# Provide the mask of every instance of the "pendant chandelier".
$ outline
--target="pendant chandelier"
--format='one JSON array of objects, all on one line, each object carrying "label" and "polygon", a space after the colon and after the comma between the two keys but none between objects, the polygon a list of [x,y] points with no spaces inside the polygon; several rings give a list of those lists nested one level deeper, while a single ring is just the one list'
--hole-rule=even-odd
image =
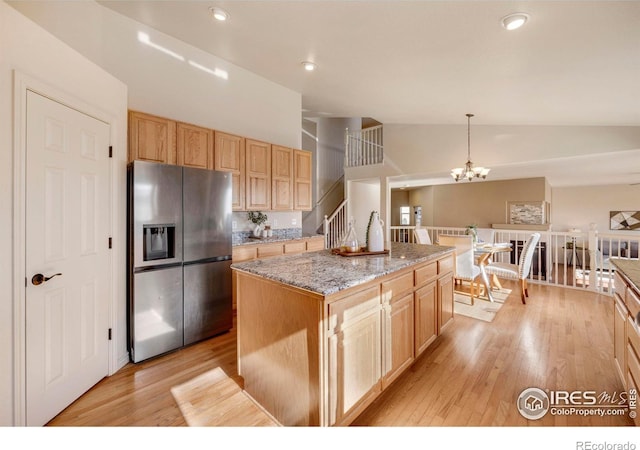
[{"label": "pendant chandelier", "polygon": [[473,114],[466,114],[468,123],[468,156],[467,161],[464,168],[455,168],[451,170],[451,175],[456,182],[464,178],[470,181],[475,177],[485,179],[491,169],[483,167],[474,167],[471,161],[470,156],[470,118],[474,116]]}]

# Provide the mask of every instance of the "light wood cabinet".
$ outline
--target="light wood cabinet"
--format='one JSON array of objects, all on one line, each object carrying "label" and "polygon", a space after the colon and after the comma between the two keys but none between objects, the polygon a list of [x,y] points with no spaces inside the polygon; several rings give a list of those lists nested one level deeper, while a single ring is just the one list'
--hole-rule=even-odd
[{"label": "light wood cabinet", "polygon": [[450,324],[451,324],[454,318],[454,284],[451,272],[447,272],[446,274],[438,279],[438,296],[439,300],[438,305],[439,310],[438,313],[438,335]]},{"label": "light wood cabinet", "polygon": [[278,256],[283,254],[283,243],[273,243],[271,244],[262,244],[257,247],[257,258],[262,258],[274,256]]},{"label": "light wood cabinet", "polygon": [[311,188],[312,184],[312,158],[311,152],[300,150],[294,150],[294,157],[294,210],[312,210],[312,192]]},{"label": "light wood cabinet", "polygon": [[613,326],[614,332],[614,361],[616,369],[621,380],[626,388],[626,383],[627,379],[626,375],[627,371],[627,365],[626,361],[627,355],[627,319],[628,313],[623,300],[616,293],[614,296],[614,322]]},{"label": "light wood cabinet", "polygon": [[276,145],[272,145],[272,161],[271,174],[272,182],[271,205],[272,210],[293,210],[293,149]]},{"label": "light wood cabinet", "polygon": [[135,111],[129,111],[128,125],[129,147],[128,151],[129,161],[138,160],[148,161],[169,164],[176,164],[176,122],[172,120],[143,113]]},{"label": "light wood cabinet", "polygon": [[325,241],[324,236],[319,236],[317,237],[313,237],[306,240],[306,251],[310,252],[313,251],[317,251],[324,250],[325,248]]},{"label": "light wood cabinet", "polygon": [[214,169],[214,133],[212,130],[184,123],[178,122],[176,126],[177,139],[176,148],[176,152],[177,164],[183,166],[206,169]]},{"label": "light wood cabinet", "polygon": [[214,160],[214,170],[232,172],[232,209],[235,211],[245,211],[245,138],[217,131],[215,131]]},{"label": "light wood cabinet", "polygon": [[435,339],[438,331],[437,324],[437,308],[438,294],[437,281],[433,280],[415,292],[415,353],[417,358]]},{"label": "light wood cabinet", "polygon": [[290,254],[303,253],[307,251],[307,242],[303,240],[299,241],[295,241],[286,243],[284,243],[284,254]]},{"label": "light wood cabinet", "polygon": [[[284,425],[348,425],[370,405],[383,390],[411,365],[418,352],[416,343],[420,343],[422,352],[444,326],[438,327],[440,313],[444,325],[448,306],[438,306],[438,302],[453,302],[453,291],[448,288],[453,282],[452,272],[438,273],[437,260],[403,269],[379,279],[325,296],[303,289],[234,269],[238,301],[238,371],[244,380],[246,392]],[[436,273],[416,287],[415,280],[422,280],[421,276],[432,272]],[[448,265],[448,255],[441,258],[443,271]]]},{"label": "light wood cabinet", "polygon": [[246,201],[245,206],[247,210],[269,210],[271,207],[271,144],[264,142],[246,139]]},{"label": "light wood cabinet", "polygon": [[349,423],[369,405],[381,391],[381,325],[379,288],[375,285],[329,305],[329,321],[331,328],[329,332],[327,349],[329,370],[329,425]]}]

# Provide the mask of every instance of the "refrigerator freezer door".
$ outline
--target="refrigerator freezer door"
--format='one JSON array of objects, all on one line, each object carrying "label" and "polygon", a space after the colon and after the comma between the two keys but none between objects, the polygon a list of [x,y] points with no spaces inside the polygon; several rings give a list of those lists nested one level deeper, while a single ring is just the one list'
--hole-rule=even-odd
[{"label": "refrigerator freezer door", "polygon": [[[182,168],[177,166],[139,161],[133,161],[129,187],[133,207],[131,213],[133,217],[132,227],[134,267],[139,268],[143,267],[177,263],[182,262]],[[166,252],[171,256],[164,258],[145,259],[144,245],[145,241],[145,230],[148,232],[161,230],[163,232],[168,229],[172,231],[171,249]],[[155,242],[148,235],[145,243]],[[156,233],[155,238],[160,234]]]},{"label": "refrigerator freezer door", "polygon": [[231,223],[232,214],[231,199],[231,173],[192,168],[184,168],[183,176],[184,242],[184,262],[190,262],[231,255],[231,238],[232,234]]},{"label": "refrigerator freezer door", "polygon": [[224,261],[185,265],[184,270],[184,344],[187,345],[229,330],[232,326],[232,294],[231,261]]},{"label": "refrigerator freezer door", "polygon": [[133,278],[134,286],[134,299],[131,305],[130,319],[132,352],[131,358],[133,362],[138,362],[163,353],[179,348],[183,345],[183,291],[182,265],[168,268],[135,273]]}]

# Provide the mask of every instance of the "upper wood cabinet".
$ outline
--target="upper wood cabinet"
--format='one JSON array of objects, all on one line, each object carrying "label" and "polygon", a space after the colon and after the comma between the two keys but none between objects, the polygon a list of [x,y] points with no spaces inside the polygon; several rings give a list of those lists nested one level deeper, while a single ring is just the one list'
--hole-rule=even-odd
[{"label": "upper wood cabinet", "polygon": [[215,131],[215,153],[214,170],[232,172],[232,209],[241,211],[245,209],[245,138],[217,131]]},{"label": "upper wood cabinet", "polygon": [[172,120],[134,111],[129,111],[129,124],[128,128],[129,142],[129,161],[138,160],[149,161],[170,164],[176,164],[176,122]]},{"label": "upper wood cabinet", "polygon": [[312,210],[312,193],[311,189],[312,177],[312,165],[311,152],[300,150],[295,150],[294,153],[294,210]]},{"label": "upper wood cabinet", "polygon": [[271,210],[271,144],[264,142],[248,139],[246,139],[246,202],[245,206],[247,210]]},{"label": "upper wood cabinet", "polygon": [[213,130],[208,129],[184,123],[178,122],[176,127],[177,131],[177,164],[184,166],[207,169],[214,169],[214,134]]},{"label": "upper wood cabinet", "polygon": [[272,168],[271,172],[272,180],[272,191],[271,195],[272,201],[271,210],[293,210],[293,192],[292,188],[293,182],[293,149],[276,145],[272,145]]}]

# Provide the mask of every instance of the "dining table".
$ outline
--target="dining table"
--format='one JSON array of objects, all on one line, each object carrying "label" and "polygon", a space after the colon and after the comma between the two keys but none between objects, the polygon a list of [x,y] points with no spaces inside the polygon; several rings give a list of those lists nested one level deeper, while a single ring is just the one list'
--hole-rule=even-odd
[{"label": "dining table", "polygon": [[[476,258],[476,263],[480,269],[482,282],[485,287],[485,291],[490,302],[495,302],[491,292],[491,284],[485,269],[486,265],[490,263],[492,256],[499,253],[510,252],[512,251],[512,243],[487,243],[479,242],[474,244],[474,255]],[[501,289],[501,286],[497,287]]]}]

